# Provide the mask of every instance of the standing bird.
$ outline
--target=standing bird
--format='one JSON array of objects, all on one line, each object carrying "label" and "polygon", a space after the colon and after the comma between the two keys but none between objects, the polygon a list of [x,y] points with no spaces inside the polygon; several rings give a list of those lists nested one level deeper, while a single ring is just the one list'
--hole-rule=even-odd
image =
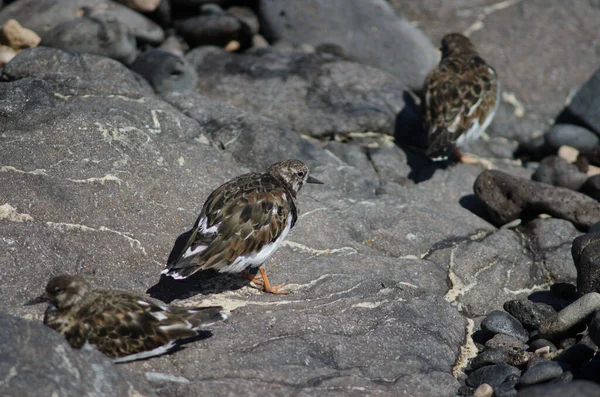
[{"label": "standing bird", "polygon": [[460,154],[459,147],[479,138],[492,121],[499,103],[500,89],[498,78],[494,69],[485,62],[477,53],[472,42],[462,34],[453,33],[443,36],[441,48],[442,57],[438,66],[430,72],[426,80],[426,92],[423,104],[424,121],[428,130],[427,148],[426,153],[433,161],[447,160],[449,152],[454,151],[459,160],[463,162],[474,163],[483,162]]},{"label": "standing bird", "polygon": [[160,355],[175,347],[177,339],[193,337],[199,335],[197,331],[209,326],[218,321],[226,319],[226,315],[220,313],[221,307],[202,307],[190,308],[171,306],[151,301],[143,297],[125,292],[109,290],[92,290],[90,286],[81,276],[60,275],[49,280],[44,294],[24,304],[29,305],[44,303],[49,303],[44,315],[44,324],[62,333],[73,348],[80,348],[86,343],[96,345],[101,352],[112,358],[114,362],[126,362]]},{"label": "standing bird", "polygon": [[200,270],[212,269],[228,273],[243,272],[249,280],[256,281],[255,276],[245,270],[249,267],[258,267],[262,280],[263,291],[276,294],[286,294],[281,289],[285,284],[272,287],[262,264],[276,251],[298,219],[297,193],[305,183],[323,184],[322,182],[310,176],[307,166],[298,160],[286,160],[270,165],[265,173],[250,173],[239,176],[222,185],[212,192],[204,204],[201,212],[194,225],[192,233],[178,258],[171,263],[161,272],[177,279],[184,279]]}]

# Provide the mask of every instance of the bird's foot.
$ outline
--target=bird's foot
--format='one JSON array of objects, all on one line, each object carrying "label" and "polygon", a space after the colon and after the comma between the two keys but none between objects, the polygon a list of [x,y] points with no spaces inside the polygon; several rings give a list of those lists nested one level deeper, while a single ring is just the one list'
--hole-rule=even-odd
[{"label": "bird's foot", "polygon": [[287,282],[274,286],[272,286],[267,284],[263,285],[263,291],[268,293],[286,295],[291,293],[291,291],[287,290],[282,290],[287,284]]},{"label": "bird's foot", "polygon": [[472,155],[461,155],[459,159],[459,161],[465,164],[480,165],[489,170],[494,169],[494,167],[491,161],[483,158]]}]

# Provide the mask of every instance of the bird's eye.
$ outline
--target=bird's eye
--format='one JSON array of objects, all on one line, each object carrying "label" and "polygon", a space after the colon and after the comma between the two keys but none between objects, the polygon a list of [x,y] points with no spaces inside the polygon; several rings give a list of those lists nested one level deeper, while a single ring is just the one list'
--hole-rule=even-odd
[{"label": "bird's eye", "polygon": [[302,178],[303,177],[304,177],[306,173],[303,171],[298,171],[297,174],[297,176]]}]

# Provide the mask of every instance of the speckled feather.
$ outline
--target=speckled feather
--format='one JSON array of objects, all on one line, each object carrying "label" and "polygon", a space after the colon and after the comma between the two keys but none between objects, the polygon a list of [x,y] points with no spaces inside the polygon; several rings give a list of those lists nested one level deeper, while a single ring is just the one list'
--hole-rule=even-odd
[{"label": "speckled feather", "polygon": [[430,72],[426,81],[426,93],[423,105],[424,121],[428,128],[428,146],[426,154],[431,157],[439,156],[455,145],[459,146],[464,143],[478,138],[494,116],[498,104],[499,90],[499,82],[495,71],[479,56],[470,40],[461,34],[453,33],[445,36],[442,41],[442,58],[437,68]]},{"label": "speckled feather", "polygon": [[[152,351],[178,339],[196,336],[198,330],[227,317],[220,312],[221,307],[183,308],[154,302],[142,297],[125,292],[109,290],[92,290],[82,277],[64,275],[53,278],[47,285],[45,294],[29,303],[50,302],[44,317],[45,324],[63,334],[72,347],[80,348],[86,343],[96,345],[100,351],[112,358],[122,357]],[[153,355],[145,354],[141,358]]]},{"label": "speckled feather", "polygon": [[288,160],[271,165],[266,173],[251,173],[242,175],[224,184],[211,193],[204,204],[202,211],[193,228],[193,232],[178,258],[167,266],[163,272],[176,278],[185,278],[199,270],[212,269],[227,272],[238,272],[249,266],[258,266],[262,263],[251,262],[257,257],[270,255],[277,247],[296,221],[298,216],[296,193],[309,178],[308,169],[303,163],[297,160]]}]

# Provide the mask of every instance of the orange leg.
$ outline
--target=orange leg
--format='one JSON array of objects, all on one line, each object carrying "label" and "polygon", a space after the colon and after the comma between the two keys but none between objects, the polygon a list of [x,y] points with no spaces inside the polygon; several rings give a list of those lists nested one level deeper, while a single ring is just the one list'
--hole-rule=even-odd
[{"label": "orange leg", "polygon": [[493,164],[489,160],[477,157],[473,155],[466,155],[462,154],[458,148],[454,148],[454,154],[456,155],[459,162],[466,164],[480,165],[488,169],[493,169]]},{"label": "orange leg", "polygon": [[264,267],[261,264],[259,267],[259,274],[253,274],[243,269],[242,273],[246,279],[250,281],[259,286],[262,286],[262,290],[265,292],[275,294],[288,294],[291,292],[280,290],[288,283],[283,283],[279,285],[272,286],[269,281]]}]

